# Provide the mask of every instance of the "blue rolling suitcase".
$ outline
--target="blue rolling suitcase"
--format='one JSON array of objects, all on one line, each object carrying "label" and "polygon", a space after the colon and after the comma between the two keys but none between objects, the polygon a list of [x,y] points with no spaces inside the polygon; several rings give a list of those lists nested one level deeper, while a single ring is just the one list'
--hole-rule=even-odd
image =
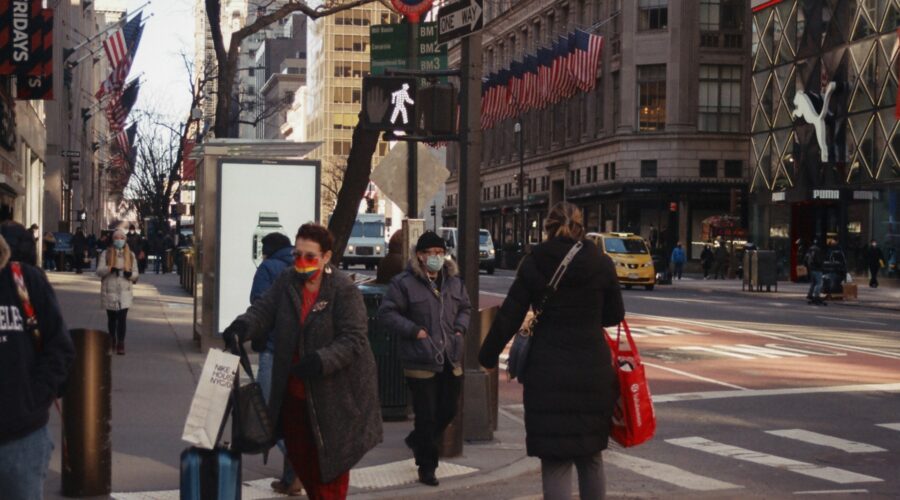
[{"label": "blue rolling suitcase", "polygon": [[184,450],[181,455],[180,500],[241,500],[241,454],[220,447],[212,450],[191,447]]}]

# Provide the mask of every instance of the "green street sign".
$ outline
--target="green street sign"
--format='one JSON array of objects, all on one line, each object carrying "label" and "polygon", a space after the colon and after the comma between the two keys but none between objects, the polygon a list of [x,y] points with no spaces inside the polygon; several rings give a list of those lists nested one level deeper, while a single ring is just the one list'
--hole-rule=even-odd
[{"label": "green street sign", "polygon": [[[410,24],[402,24],[390,24],[374,25],[370,27],[371,45],[371,75],[383,75],[386,69],[407,69],[408,48]],[[426,22],[415,25],[419,28],[417,58],[419,70],[436,70],[447,69],[447,52],[446,45],[438,45],[437,40],[438,29],[436,22]]]}]

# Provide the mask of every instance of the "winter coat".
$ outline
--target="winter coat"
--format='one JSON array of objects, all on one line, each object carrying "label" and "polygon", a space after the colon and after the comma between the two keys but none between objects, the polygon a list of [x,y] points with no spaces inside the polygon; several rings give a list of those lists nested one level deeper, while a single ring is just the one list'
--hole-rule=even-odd
[{"label": "winter coat", "polygon": [[671,256],[671,260],[673,264],[684,264],[686,261],[686,255],[683,249],[679,247],[673,249]]},{"label": "winter coat", "polygon": [[397,275],[403,272],[405,264],[402,257],[403,245],[402,232],[397,232],[390,239],[388,245],[388,254],[378,262],[377,268],[376,283],[381,284],[387,284]]},{"label": "winter coat", "polygon": [[[293,257],[292,253],[293,247],[288,246],[277,251],[271,256],[267,258],[261,263],[254,276],[250,296],[250,303],[252,303],[263,295],[274,283],[281,274],[293,265]],[[265,344],[256,345],[252,346],[255,351],[260,352],[264,350],[273,351],[274,347],[274,332],[270,332],[269,338]]]},{"label": "winter coat", "polygon": [[[610,351],[601,328],[619,324],[624,318],[624,307],[613,261],[589,241],[584,241],[584,247],[574,258],[564,276],[557,291],[548,298],[534,332],[524,374],[524,400],[527,454],[541,458],[565,460],[594,455],[607,447],[614,404],[618,397]],[[523,259],[511,288],[482,346],[479,356],[480,363],[487,368],[495,367],[504,348],[520,328],[529,309],[539,303],[549,280],[574,243],[572,239],[554,238],[533,248]]]},{"label": "winter coat", "polygon": [[728,248],[727,250],[726,245],[723,241],[719,246],[715,248],[714,253],[714,259],[716,263],[720,264],[724,264],[728,261],[729,255]]},{"label": "winter coat", "polygon": [[824,253],[817,245],[813,244],[808,249],[804,258],[804,262],[807,268],[811,271],[823,271],[825,258]]},{"label": "winter coat", "polygon": [[707,246],[701,253],[700,259],[703,267],[708,269],[712,264],[714,258],[712,250]]},{"label": "winter coat", "polygon": [[75,355],[75,351],[53,290],[42,271],[27,264],[20,264],[30,301],[34,307],[41,338],[40,351],[32,333],[24,328],[25,316],[8,262],[12,253],[4,239],[0,237],[0,310],[4,311],[0,319],[0,415],[0,445],[25,436],[46,425],[49,419],[49,410],[67,376]]},{"label": "winter coat", "polygon": [[[471,314],[471,306],[467,292],[458,272],[458,267],[453,260],[447,259],[441,271],[440,295],[433,289],[426,272],[418,258],[412,257],[406,270],[392,279],[378,311],[378,321],[381,327],[399,335],[398,354],[404,369],[442,372],[445,367],[439,356],[442,351],[454,367],[461,367],[461,360],[464,349],[464,336],[468,328]],[[430,338],[417,340],[419,330],[425,330]]]},{"label": "winter coat", "polygon": [[75,258],[80,260],[84,258],[84,255],[87,250],[87,240],[86,236],[82,233],[77,233],[72,237],[73,254]]},{"label": "winter coat", "polygon": [[323,274],[317,301],[301,329],[302,289],[306,280],[295,272],[283,272],[269,290],[253,303],[247,311],[235,320],[246,325],[247,340],[264,343],[271,331],[275,331],[271,395],[268,403],[270,414],[277,420],[279,436],[282,428],[280,419],[283,402],[287,396],[288,381],[294,353],[301,357],[316,352],[322,361],[323,374],[305,381],[306,402],[319,459],[322,481],[330,482],[353,467],[365,454],[382,441],[382,426],[375,360],[367,336],[368,326],[366,309],[361,293],[348,276],[329,266]]},{"label": "winter coat", "polygon": [[[103,308],[110,311],[117,311],[131,308],[133,301],[133,284],[137,283],[139,276],[137,257],[132,253],[131,278],[124,278],[125,257],[124,252],[131,252],[127,245],[120,251],[108,248],[102,252],[99,258],[96,273],[101,279],[101,303]],[[111,272],[107,256],[110,251],[117,251],[116,266],[120,271],[118,275]]]},{"label": "winter coat", "polygon": [[884,264],[884,255],[882,252],[881,248],[869,246],[866,257],[867,264],[870,269],[880,269]]},{"label": "winter coat", "polygon": [[139,256],[143,250],[142,237],[137,233],[129,233],[126,237],[127,246],[137,255]]}]

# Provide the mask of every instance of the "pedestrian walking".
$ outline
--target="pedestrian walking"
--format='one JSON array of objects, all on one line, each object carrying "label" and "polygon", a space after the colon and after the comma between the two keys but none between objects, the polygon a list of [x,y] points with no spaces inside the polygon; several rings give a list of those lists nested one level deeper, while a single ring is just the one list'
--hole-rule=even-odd
[{"label": "pedestrian walking", "polygon": [[404,264],[402,256],[403,238],[403,231],[396,231],[391,237],[388,244],[388,253],[379,262],[377,266],[376,284],[387,284],[397,275],[403,272],[404,268]]},{"label": "pedestrian walking", "polygon": [[155,274],[160,274],[164,257],[165,249],[164,237],[162,231],[157,231],[156,234],[151,237],[149,244],[150,253],[154,259],[154,270]]},{"label": "pedestrian walking", "polygon": [[706,243],[700,257],[704,280],[709,279],[709,272],[713,264],[714,259],[714,255],[710,245]]},{"label": "pedestrian walking", "polygon": [[878,246],[877,241],[873,238],[866,253],[866,260],[870,276],[869,286],[876,289],[879,285],[878,280],[878,275],[881,268],[885,267],[884,255],[882,251]]},{"label": "pedestrian walking", "polygon": [[719,236],[716,241],[716,246],[714,252],[714,279],[725,279],[729,257],[729,253],[724,240]]},{"label": "pedestrian walking", "polygon": [[72,239],[73,253],[73,266],[76,274],[82,274],[85,261],[87,257],[87,252],[88,244],[87,239],[82,228],[78,227]]},{"label": "pedestrian walking", "polygon": [[[262,251],[264,259],[255,273],[250,294],[250,300],[251,304],[263,296],[272,286],[281,274],[293,265],[293,246],[290,240],[286,235],[277,232],[269,234],[262,238]],[[257,378],[267,402],[271,401],[272,374],[275,344],[275,331],[270,331],[263,345],[254,345],[254,350],[259,352],[259,365]],[[284,440],[279,440],[277,446],[284,455],[284,460],[281,478],[271,483],[272,489],[278,493],[293,496],[299,495],[302,490],[302,485],[294,473],[287,456]]]},{"label": "pedestrian walking", "polygon": [[43,235],[43,268],[47,271],[55,271],[57,267],[56,264],[56,255],[55,248],[56,242],[55,235],[49,231]]},{"label": "pedestrian walking", "polygon": [[820,305],[825,304],[820,295],[823,285],[823,273],[825,257],[824,253],[818,245],[818,241],[814,239],[808,248],[804,260],[806,266],[809,271],[810,281],[810,285],[807,296],[808,303]]},{"label": "pedestrian walking", "polygon": [[24,226],[13,222],[5,222],[0,227],[0,309],[6,319],[0,337],[0,440],[0,497],[11,500],[39,500],[44,498],[43,486],[54,446],[47,427],[50,409],[59,394],[75,356],[75,351],[52,288],[43,272],[36,268],[36,248],[32,236]]},{"label": "pedestrian walking", "polygon": [[127,314],[133,303],[133,286],[138,280],[140,274],[137,264],[137,258],[126,243],[126,233],[121,229],[117,229],[113,234],[110,245],[100,256],[96,273],[101,279],[101,305],[107,311],[108,327],[112,347],[118,355],[125,355],[125,343]]},{"label": "pedestrian walking", "polygon": [[310,499],[345,499],[348,490],[350,469],[382,439],[382,426],[377,387],[377,370],[367,335],[367,312],[361,293],[349,277],[331,266],[333,237],[325,227],[310,223],[300,227],[295,240],[293,272],[282,273],[271,287],[224,331],[225,343],[233,352],[238,341],[265,342],[274,329],[274,356],[269,411],[279,426],[277,433],[283,436],[289,458]]},{"label": "pedestrian walking", "polygon": [[468,294],[459,274],[456,262],[447,258],[445,240],[432,231],[426,231],[417,241],[414,255],[410,260],[405,271],[393,278],[378,311],[378,320],[383,327],[399,336],[398,352],[413,399],[413,408],[415,415],[414,428],[405,439],[405,444],[413,450],[420,483],[437,487],[438,446],[444,431],[456,416],[463,369],[461,361],[464,348],[464,335],[468,328],[471,315],[471,307]]},{"label": "pedestrian walking", "polygon": [[[608,256],[600,253],[592,242],[584,240],[582,249],[575,255],[555,292],[546,297],[540,319],[534,330],[524,374],[524,400],[527,455],[541,458],[544,499],[552,500],[571,499],[571,468],[577,467],[580,496],[584,499],[600,499],[605,497],[605,481],[601,451],[607,448],[614,405],[618,397],[610,351],[602,333],[602,328],[619,324],[624,318],[624,306],[614,264]],[[544,224],[549,240],[533,248],[520,265],[516,277],[479,353],[479,361],[485,368],[495,368],[505,347],[520,328],[529,310],[545,300],[546,287],[559,265],[577,241],[582,241],[584,232],[582,212],[575,206],[564,202],[553,207]]]},{"label": "pedestrian walking", "polygon": [[674,273],[678,280],[682,280],[683,268],[686,261],[686,255],[681,242],[679,241],[676,245],[671,254],[671,261],[673,265],[674,269]]}]

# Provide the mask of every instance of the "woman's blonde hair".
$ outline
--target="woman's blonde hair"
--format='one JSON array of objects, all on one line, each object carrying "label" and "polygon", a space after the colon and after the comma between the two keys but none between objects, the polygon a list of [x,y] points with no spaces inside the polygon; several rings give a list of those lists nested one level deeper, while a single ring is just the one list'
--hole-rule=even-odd
[{"label": "woman's blonde hair", "polygon": [[561,237],[572,239],[577,241],[583,238],[585,233],[583,223],[583,213],[576,205],[566,202],[560,202],[552,207],[544,222],[544,227],[548,238]]}]

